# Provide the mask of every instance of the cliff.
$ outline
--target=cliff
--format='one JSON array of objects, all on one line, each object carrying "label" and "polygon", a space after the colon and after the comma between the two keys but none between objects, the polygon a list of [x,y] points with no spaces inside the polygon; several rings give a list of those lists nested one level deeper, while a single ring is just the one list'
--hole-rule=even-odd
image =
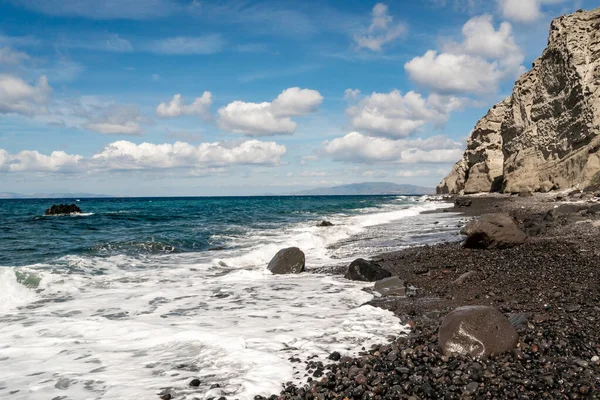
[{"label": "cliff", "polygon": [[496,191],[514,193],[522,191],[546,191],[576,187],[583,189],[600,189],[600,7],[591,11],[581,11],[554,19],[551,24],[548,44],[541,57],[534,61],[532,69],[518,79],[510,96],[492,108],[476,125],[469,138],[467,148],[462,159],[455,164],[451,172],[436,189],[437,193],[474,193]]}]

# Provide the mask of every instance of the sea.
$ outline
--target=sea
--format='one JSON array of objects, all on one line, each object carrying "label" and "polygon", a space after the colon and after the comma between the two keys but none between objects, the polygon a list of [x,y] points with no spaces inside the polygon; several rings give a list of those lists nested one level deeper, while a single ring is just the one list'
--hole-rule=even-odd
[{"label": "sea", "polygon": [[[152,399],[169,392],[176,399],[253,399],[255,395],[278,394],[284,383],[305,381],[304,363],[293,362],[311,357],[324,360],[333,350],[349,356],[408,331],[391,312],[367,305],[374,295],[364,289],[373,284],[350,281],[332,273],[359,257],[366,258],[403,248],[457,240],[461,216],[440,211],[446,204],[426,196],[392,196],[323,196],[48,199],[0,200],[0,398],[31,400]],[[272,275],[265,267],[279,249],[297,245],[305,253],[307,272],[295,275]],[[44,216],[44,210],[54,203],[76,203],[84,213],[66,216]],[[316,227],[322,219],[334,223],[333,227]],[[190,380],[199,379],[200,387],[189,387]]]}]

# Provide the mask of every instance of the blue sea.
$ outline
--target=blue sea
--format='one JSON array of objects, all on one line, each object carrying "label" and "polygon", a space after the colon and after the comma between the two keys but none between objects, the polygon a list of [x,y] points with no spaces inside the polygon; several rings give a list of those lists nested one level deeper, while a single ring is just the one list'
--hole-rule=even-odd
[{"label": "blue sea", "polygon": [[[289,358],[315,356],[322,358],[335,350],[347,355],[407,330],[392,313],[366,305],[373,296],[363,290],[369,284],[351,282],[329,272],[359,257],[365,258],[406,247],[457,239],[459,215],[437,212],[445,204],[420,196],[291,196],[285,197],[108,198],[0,200],[0,397],[15,399],[116,399],[153,398],[166,391],[181,399],[221,397],[246,399],[279,392],[282,383],[302,379],[304,372]],[[305,252],[308,272],[291,276],[273,276],[265,268],[278,249],[295,245]],[[84,213],[66,216],[45,216],[43,211],[54,203],[76,203]],[[187,385],[193,377],[201,380],[200,388],[192,388]],[[320,228],[315,225],[322,220],[332,221],[333,227]]]}]

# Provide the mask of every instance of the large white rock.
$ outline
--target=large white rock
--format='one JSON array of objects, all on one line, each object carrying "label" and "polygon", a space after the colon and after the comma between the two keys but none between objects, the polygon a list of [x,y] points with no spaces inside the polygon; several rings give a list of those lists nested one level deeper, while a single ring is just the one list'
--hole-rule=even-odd
[{"label": "large white rock", "polygon": [[600,7],[591,11],[581,11],[557,18],[551,24],[548,45],[541,56],[533,64],[531,70],[521,76],[516,82],[511,96],[496,105],[478,122],[470,136],[467,148],[462,158],[437,188],[437,193],[473,193],[495,191],[518,193],[524,191],[546,191],[550,187],[561,189],[572,187],[586,188],[600,186]]}]

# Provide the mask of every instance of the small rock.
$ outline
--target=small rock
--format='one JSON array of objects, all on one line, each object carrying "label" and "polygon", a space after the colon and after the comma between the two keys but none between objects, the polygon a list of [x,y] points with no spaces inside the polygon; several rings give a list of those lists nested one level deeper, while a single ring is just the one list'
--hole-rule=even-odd
[{"label": "small rock", "polygon": [[340,360],[341,356],[341,354],[339,352],[335,351],[328,356],[328,359],[335,361],[336,361]]},{"label": "small rock", "polygon": [[196,387],[200,386],[201,383],[199,379],[193,379],[193,380],[189,382],[189,386]]},{"label": "small rock", "polygon": [[334,224],[328,221],[324,220],[316,225],[318,226],[316,227],[327,227],[334,226]]},{"label": "small rock", "polygon": [[461,198],[457,198],[454,203],[455,207],[461,208],[466,207],[470,207],[472,203],[472,200],[468,199]]},{"label": "small rock", "polygon": [[457,279],[452,282],[453,284],[458,285],[462,284],[473,278],[476,274],[476,272],[474,271],[469,271],[465,273],[464,273],[457,278]]},{"label": "small rock", "polygon": [[392,276],[394,277],[385,278],[376,282],[375,281],[374,290],[379,293],[383,296],[406,296],[406,287],[404,281],[400,280],[398,276]]}]

